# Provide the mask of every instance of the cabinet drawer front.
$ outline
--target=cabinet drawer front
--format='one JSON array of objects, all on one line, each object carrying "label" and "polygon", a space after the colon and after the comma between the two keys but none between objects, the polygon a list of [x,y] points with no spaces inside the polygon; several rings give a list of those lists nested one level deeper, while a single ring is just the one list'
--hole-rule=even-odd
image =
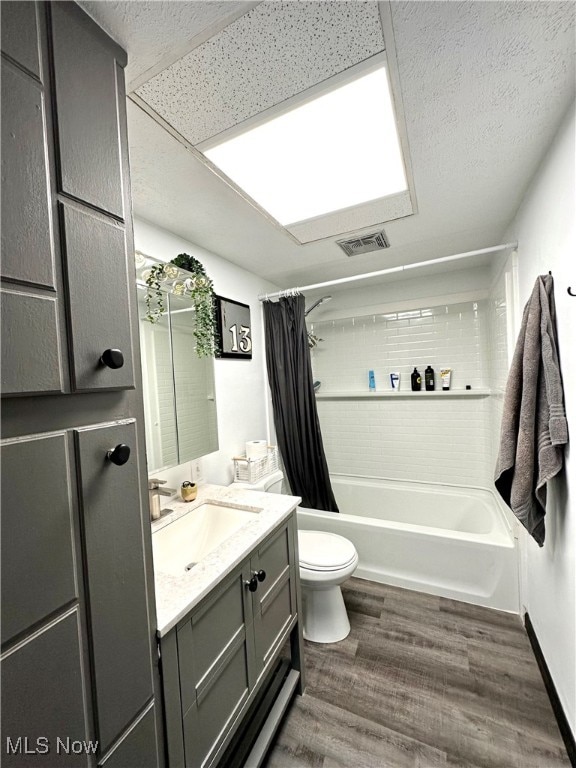
[{"label": "cabinet drawer front", "polygon": [[285,526],[271,537],[263,542],[256,551],[257,559],[253,556],[252,561],[253,566],[258,570],[263,569],[266,573],[266,579],[259,586],[255,594],[261,602],[280,576],[290,564],[291,560],[292,540],[289,527]]},{"label": "cabinet drawer front", "polygon": [[246,660],[246,649],[243,643],[237,649],[219,675],[205,692],[199,703],[194,705],[184,717],[184,734],[186,765],[190,768],[199,768],[218,747],[227,734],[229,726],[249,695],[249,687]]},{"label": "cabinet drawer front", "polygon": [[[2,767],[7,768],[20,768],[27,765],[88,766],[87,754],[67,754],[65,747],[75,741],[86,741],[90,739],[86,723],[86,705],[82,691],[88,684],[82,669],[78,614],[76,608],[33,636],[2,659],[1,677],[2,699]],[[29,749],[45,750],[26,758],[25,746]],[[8,737],[14,749],[7,749]]]},{"label": "cabinet drawer front", "polygon": [[1,347],[2,366],[1,364],[2,395],[59,392],[63,391],[61,367],[61,351],[59,339],[57,303],[54,297],[2,290],[0,295],[2,322]]},{"label": "cabinet drawer front", "polygon": [[[38,31],[36,3],[26,1],[0,2],[1,22],[1,50],[40,79],[40,65]],[[3,90],[7,86],[4,81]]]},{"label": "cabinet drawer front", "polygon": [[2,640],[3,644],[78,596],[75,572],[75,558],[72,525],[72,503],[70,487],[71,474],[65,433],[3,443],[2,448],[2,534],[1,538]]},{"label": "cabinet drawer front", "polygon": [[122,219],[124,214],[118,98],[119,90],[117,78],[123,76],[122,70],[118,71],[114,52],[99,27],[77,11],[71,3],[56,2],[51,5],[60,170],[61,191]]},{"label": "cabinet drawer front", "polygon": [[[2,277],[34,285],[54,288],[54,269],[53,238],[45,131],[44,100],[41,86],[35,80],[2,61],[2,120],[1,131],[2,153],[1,166],[3,195],[1,216],[2,230]],[[2,12],[5,6],[13,3],[2,3]]]},{"label": "cabinet drawer front", "polygon": [[184,713],[196,702],[197,690],[225,655],[231,640],[240,633],[246,634],[246,619],[245,600],[242,574],[240,573],[220,589],[216,596],[208,601],[182,626],[178,630],[178,654],[180,669],[182,708]]},{"label": "cabinet drawer front", "polygon": [[[68,206],[63,205],[60,210],[63,222],[66,270],[68,285],[73,360],[72,369],[74,388],[79,391],[132,387],[134,383],[131,329],[129,310],[127,261],[124,229]],[[99,359],[105,350],[119,348],[125,357],[122,368],[113,369],[101,364]],[[101,279],[102,272],[106,274],[106,281]]]},{"label": "cabinet drawer front", "polygon": [[274,590],[270,592],[268,597],[261,605],[261,609],[255,617],[254,622],[254,631],[256,643],[256,653],[261,667],[265,667],[291,623],[293,618],[295,601],[293,591],[293,581],[290,577],[288,568],[286,574],[277,581]]},{"label": "cabinet drawer front", "polygon": [[85,553],[92,639],[93,664],[96,682],[97,719],[99,724],[101,748],[106,749],[152,696],[152,673],[143,548],[138,466],[135,456],[122,466],[116,466],[106,458],[107,451],[121,443],[136,448],[136,430],[134,422],[75,430],[79,468],[82,515],[85,540]]}]

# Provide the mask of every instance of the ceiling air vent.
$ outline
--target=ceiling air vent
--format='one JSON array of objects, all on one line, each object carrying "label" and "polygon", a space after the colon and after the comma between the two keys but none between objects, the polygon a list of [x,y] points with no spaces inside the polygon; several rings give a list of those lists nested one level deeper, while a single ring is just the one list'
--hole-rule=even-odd
[{"label": "ceiling air vent", "polygon": [[343,249],[347,256],[352,256],[382,249],[389,248],[390,244],[384,231],[380,231],[347,240],[340,240],[336,243]]}]

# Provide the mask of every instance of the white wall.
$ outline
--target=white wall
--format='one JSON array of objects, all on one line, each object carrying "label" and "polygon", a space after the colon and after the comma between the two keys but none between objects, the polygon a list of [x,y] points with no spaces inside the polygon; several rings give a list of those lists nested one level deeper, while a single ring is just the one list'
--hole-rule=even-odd
[{"label": "white wall", "polygon": [[[276,286],[212,253],[142,220],[134,219],[135,248],[145,254],[161,261],[169,261],[182,252],[188,253],[201,261],[212,280],[217,294],[250,305],[253,343],[253,360],[215,360],[215,382],[218,422],[219,450],[202,458],[203,481],[226,485],[232,481],[233,473],[232,457],[243,453],[246,440],[268,438],[268,419],[269,393],[265,368],[264,343],[261,302],[257,299],[258,294],[277,290]],[[192,467],[189,463],[155,474],[166,480],[171,487],[178,487],[183,480],[192,478]]]},{"label": "white wall", "polygon": [[[573,107],[563,123],[548,153],[536,175],[505,238],[518,240],[518,267],[520,303],[523,307],[531,292],[536,277],[551,270],[554,278],[559,348],[564,385],[566,412],[572,441],[576,438],[576,299],[567,295],[567,286],[576,289],[575,173],[575,124]],[[542,549],[523,531],[521,537],[522,570],[521,579],[521,593],[565,711],[576,735],[576,462],[568,449],[564,476],[551,484],[546,516],[546,541]]]},{"label": "white wall", "polygon": [[[490,276],[489,270],[483,267],[470,267],[470,262],[463,260],[459,269],[447,268],[430,273],[430,269],[414,271],[411,278],[397,275],[391,275],[376,281],[368,280],[350,283],[344,287],[330,287],[316,291],[307,296],[307,304],[312,304],[314,299],[330,293],[334,300],[321,305],[310,314],[309,320],[330,319],[374,312],[394,311],[419,307],[427,303],[440,303],[451,297],[452,303],[486,296],[489,288]],[[365,262],[363,267],[358,261],[358,272],[370,272],[369,262]],[[352,257],[361,260],[362,257]]]}]

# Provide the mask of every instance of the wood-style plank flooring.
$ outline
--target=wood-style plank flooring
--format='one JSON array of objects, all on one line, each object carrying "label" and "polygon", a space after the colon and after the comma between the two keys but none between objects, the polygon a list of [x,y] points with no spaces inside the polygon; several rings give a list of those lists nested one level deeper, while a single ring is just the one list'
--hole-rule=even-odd
[{"label": "wood-style plank flooring", "polygon": [[353,578],[344,585],[343,592],[351,623],[351,634],[341,643],[325,645],[306,642],[306,693],[295,698],[266,762],[267,768],[558,768],[570,765],[533,653],[519,617],[442,598]]}]

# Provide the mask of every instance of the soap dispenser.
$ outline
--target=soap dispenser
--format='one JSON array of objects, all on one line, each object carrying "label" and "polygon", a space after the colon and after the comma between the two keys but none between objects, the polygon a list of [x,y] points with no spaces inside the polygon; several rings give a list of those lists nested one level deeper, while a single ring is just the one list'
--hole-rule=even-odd
[{"label": "soap dispenser", "polygon": [[411,387],[412,391],[421,391],[421,380],[422,382],[421,376],[416,367],[411,375]]}]

